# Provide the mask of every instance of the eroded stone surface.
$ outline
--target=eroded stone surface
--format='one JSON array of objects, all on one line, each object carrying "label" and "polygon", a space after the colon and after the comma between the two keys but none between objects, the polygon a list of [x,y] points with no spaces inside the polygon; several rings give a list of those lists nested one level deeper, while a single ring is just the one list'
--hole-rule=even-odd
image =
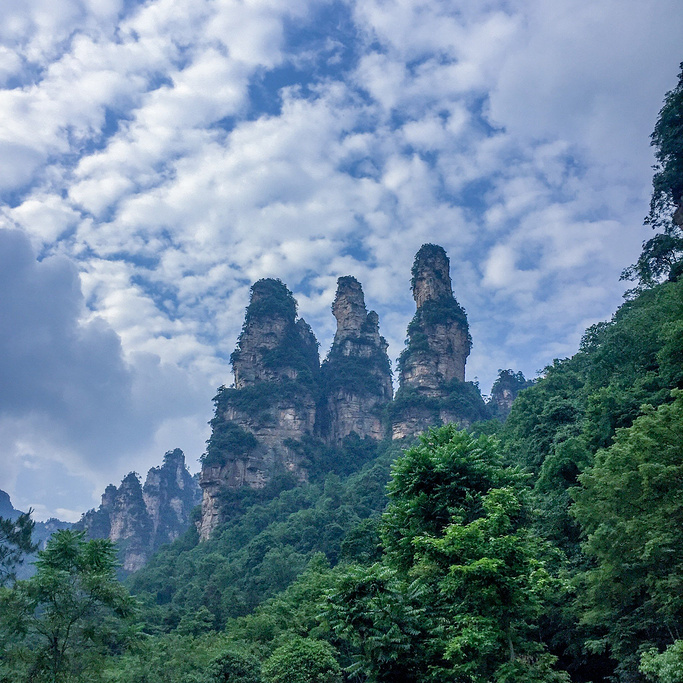
[{"label": "eroded stone surface", "polygon": [[184,453],[179,449],[166,453],[162,466],[149,470],[143,489],[137,474],[132,472],[125,477],[118,488],[112,484],[108,486],[102,496],[100,508],[86,512],[74,528],[85,529],[90,538],[108,538],[118,544],[123,568],[130,572],[140,569],[159,546],[175,539],[189,527],[191,509],[200,502],[200,492],[198,484],[186,469]]},{"label": "eroded stone surface", "polygon": [[[393,412],[391,430],[393,438],[403,438],[417,434],[430,426],[452,421],[466,427],[480,411],[483,417],[484,405],[479,393],[465,383],[465,368],[471,345],[467,316],[453,295],[449,259],[442,247],[426,243],[418,252],[412,270],[412,283],[413,297],[416,303],[416,313],[408,328],[407,346],[401,356],[396,408]],[[466,397],[467,401],[462,410],[457,408],[458,401],[452,401],[454,394]]]},{"label": "eroded stone surface", "polygon": [[[300,455],[286,444],[313,433],[316,417],[315,391],[319,370],[318,345],[310,326],[302,319],[296,319],[296,303],[286,286],[278,280],[266,279],[254,284],[237,348],[232,358],[235,381],[234,389],[223,389],[217,402],[212,435],[200,478],[202,490],[202,518],[198,526],[201,540],[206,540],[220,522],[220,499],[222,491],[243,487],[262,488],[279,472],[290,472],[300,481],[306,481],[307,473],[301,462]],[[221,431],[232,430],[228,447],[221,444]]]},{"label": "eroded stone surface", "polygon": [[386,432],[382,409],[392,398],[393,392],[386,340],[380,335],[378,315],[373,311],[367,312],[362,286],[355,278],[348,276],[339,278],[336,296],[332,308],[333,313],[337,321],[337,329],[332,347],[322,368],[323,393],[318,422],[318,431],[326,441],[336,445],[353,432],[362,438],[367,437],[382,439]]}]

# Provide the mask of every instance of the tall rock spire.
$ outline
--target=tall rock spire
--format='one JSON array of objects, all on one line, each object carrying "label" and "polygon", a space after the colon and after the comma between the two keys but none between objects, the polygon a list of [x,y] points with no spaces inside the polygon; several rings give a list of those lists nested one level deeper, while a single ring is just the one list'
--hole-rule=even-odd
[{"label": "tall rock spire", "polygon": [[449,272],[450,262],[443,247],[425,243],[417,253],[412,270],[412,289],[417,308],[415,315],[408,328],[408,344],[401,357],[399,379],[401,387],[412,387],[428,395],[441,395],[444,384],[456,379],[464,383],[466,360],[470,352],[471,342],[466,314],[453,295],[451,280]]},{"label": "tall rock spire", "polygon": [[407,344],[399,360],[399,391],[392,409],[392,434],[395,439],[418,433],[430,426],[452,421],[465,425],[485,416],[484,403],[476,386],[465,382],[465,366],[471,347],[467,315],[453,295],[449,260],[444,249],[438,245],[426,244],[417,252],[412,270],[412,290],[417,309],[407,331]]},{"label": "tall rock spire", "polygon": [[237,348],[231,357],[235,380],[234,388],[221,387],[215,399],[215,415],[211,422],[212,432],[203,460],[200,482],[203,492],[200,537],[205,540],[221,521],[221,496],[227,491],[245,486],[256,489],[264,488],[277,474],[291,473],[299,482],[307,480],[307,472],[302,462],[303,456],[290,445],[314,431],[319,367],[318,344],[310,327],[303,319],[296,319],[297,304],[290,290],[279,280],[263,279],[254,284]]},{"label": "tall rock spire", "polygon": [[337,291],[332,307],[332,311],[337,321],[337,329],[331,350],[321,369],[322,394],[317,429],[323,438],[330,443],[337,444],[352,432],[361,437],[383,438],[385,434],[381,408],[391,401],[393,393],[390,364],[387,354],[387,343],[379,332],[379,319],[374,311],[367,312],[361,284],[354,277],[346,276],[338,279]]},{"label": "tall rock spire", "polygon": [[184,454],[179,448],[165,453],[163,465],[149,469],[143,489],[137,474],[132,472],[125,477],[118,488],[110,483],[102,495],[100,508],[87,511],[73,528],[86,530],[89,538],[108,538],[117,543],[123,570],[130,572],[139,570],[161,545],[172,541],[186,531],[190,523],[190,513],[199,501],[199,487],[186,468]]}]

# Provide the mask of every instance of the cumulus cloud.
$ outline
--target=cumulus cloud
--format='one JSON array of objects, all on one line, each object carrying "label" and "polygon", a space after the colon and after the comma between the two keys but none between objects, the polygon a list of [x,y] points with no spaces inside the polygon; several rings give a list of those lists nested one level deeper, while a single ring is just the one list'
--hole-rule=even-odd
[{"label": "cumulus cloud", "polygon": [[[17,330],[38,347],[33,357],[19,354],[12,381],[29,387],[1,405],[0,428],[12,444],[13,480],[22,482],[16,462],[35,463],[48,436],[59,466],[93,484],[104,459],[91,451],[106,436],[112,463],[143,462],[167,438],[187,439],[197,456],[201,451],[212,387],[231,381],[227,360],[239,332],[251,282],[261,277],[281,277],[293,290],[325,353],[335,329],[329,309],[338,275],[352,274],[362,281],[369,306],[376,309],[393,358],[399,354],[413,306],[408,283],[412,257],[423,242],[441,243],[451,256],[456,295],[468,311],[475,341],[467,372],[488,389],[499,367],[514,367],[532,375],[556,356],[573,352],[584,326],[609,315],[621,298],[620,270],[638,254],[649,191],[651,154],[648,137],[664,92],[674,85],[680,40],[676,32],[683,10],[675,0],[659,0],[657,12],[633,0],[491,2],[400,0],[324,3],[313,0],[148,0],[64,0],[26,4],[9,0],[0,33],[0,218],[24,231],[5,238],[16,252]],[[37,414],[42,416],[43,442],[21,440]],[[40,372],[32,363],[44,351]],[[6,332],[8,346],[20,338]]]},{"label": "cumulus cloud", "polygon": [[[71,262],[61,255],[37,261],[27,236],[19,230],[0,230],[0,387],[0,430],[4,436],[2,448],[3,470],[9,478],[1,486],[14,491],[18,481],[27,479],[25,470],[48,470],[62,473],[62,477],[83,478],[89,483],[85,491],[72,493],[73,498],[86,505],[91,503],[92,490],[130,465],[131,456],[142,456],[142,464],[149,463],[157,429],[164,421],[193,413],[209,393],[208,387],[190,379],[179,366],[162,365],[157,355],[139,354],[127,361],[124,357],[120,338],[101,317],[83,321],[84,305],[78,272]],[[19,488],[20,501],[30,495],[29,490]],[[51,476],[44,480],[45,486],[52,480]]]}]

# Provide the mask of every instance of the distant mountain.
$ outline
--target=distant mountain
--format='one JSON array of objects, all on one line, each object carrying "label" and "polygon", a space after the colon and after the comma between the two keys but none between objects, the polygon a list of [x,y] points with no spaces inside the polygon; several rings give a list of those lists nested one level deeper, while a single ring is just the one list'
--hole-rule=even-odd
[{"label": "distant mountain", "polygon": [[511,391],[500,397],[504,407],[486,405],[476,384],[465,380],[465,367],[472,343],[467,316],[453,294],[449,259],[443,247],[425,243],[415,256],[411,284],[417,310],[407,329],[407,343],[398,363],[399,389],[393,397],[391,366],[376,312],[367,310],[361,283],[352,276],[339,277],[332,312],[338,324],[331,349],[321,366],[315,335],[303,318],[297,318],[297,304],[290,290],[279,280],[265,278],[254,283],[237,347],[231,356],[235,385],[218,389],[211,435],[202,462],[200,484],[203,491],[200,537],[204,542],[234,511],[234,497],[267,490],[287,478],[299,484],[311,481],[328,471],[350,469],[338,459],[345,439],[352,437],[378,444],[388,439],[406,443],[428,428],[455,421],[463,428],[492,417],[504,417],[514,397]]},{"label": "distant mountain", "polygon": [[[46,521],[34,521],[35,524],[32,536],[33,542],[38,544],[40,550],[44,549],[47,541],[54,532],[60,529],[70,528],[72,524],[55,518],[51,518]],[[0,489],[0,517],[7,519],[16,519],[24,512],[16,509],[11,502],[9,494]],[[37,554],[27,555],[22,564],[17,571],[17,578],[22,579],[29,578],[34,572],[32,564],[37,557]]]},{"label": "distant mountain", "polygon": [[140,569],[161,545],[173,541],[190,526],[192,509],[199,504],[201,495],[197,480],[186,469],[184,451],[177,449],[166,453],[162,465],[149,470],[143,487],[137,473],[131,472],[122,481],[118,488],[111,484],[105,489],[99,508],[90,510],[73,526],[77,529],[85,529],[89,538],[108,538],[118,544],[119,557],[125,572],[131,572]]},{"label": "distant mountain", "polygon": [[15,509],[12,504],[10,498],[9,494],[2,490],[0,490],[0,517],[7,519],[16,519],[21,513],[20,511]]}]

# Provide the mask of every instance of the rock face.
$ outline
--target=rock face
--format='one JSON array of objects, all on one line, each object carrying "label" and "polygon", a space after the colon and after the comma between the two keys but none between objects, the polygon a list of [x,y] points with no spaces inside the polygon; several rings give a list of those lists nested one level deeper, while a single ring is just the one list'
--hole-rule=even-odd
[{"label": "rock face", "polygon": [[379,332],[379,319],[374,311],[367,312],[361,285],[355,278],[349,276],[339,278],[336,296],[331,309],[337,321],[337,329],[332,347],[321,369],[322,396],[318,418],[318,432],[326,442],[336,445],[353,432],[362,438],[383,439],[386,430],[383,420],[383,407],[392,400],[393,392],[390,363],[387,353],[387,343]]},{"label": "rock face", "polygon": [[408,345],[401,358],[400,377],[400,387],[414,388],[427,395],[440,396],[444,384],[453,380],[465,381],[465,364],[471,348],[467,316],[454,297],[449,271],[450,262],[443,248],[429,244],[423,246],[417,253],[412,271],[412,289],[417,308],[416,313],[408,328]]},{"label": "rock face", "polygon": [[316,399],[319,369],[318,342],[305,320],[296,318],[296,303],[291,293],[283,283],[274,279],[263,279],[254,284],[237,348],[231,357],[235,380],[234,389],[222,387],[214,400],[216,407],[215,416],[211,423],[213,429],[204,458],[200,482],[203,492],[201,522],[199,526],[200,538],[205,540],[220,522],[220,498],[223,491],[243,487],[262,488],[279,473],[290,473],[299,481],[306,481],[307,474],[299,453],[288,444],[313,433],[316,419]]},{"label": "rock face", "polygon": [[514,400],[520,391],[533,385],[534,381],[525,379],[523,373],[514,371],[510,369],[500,370],[497,378],[492,387],[490,396],[487,406],[490,417],[505,421],[510,412]]},{"label": "rock face", "polygon": [[450,274],[450,263],[443,247],[426,243],[417,253],[412,270],[412,289],[417,311],[408,328],[407,345],[399,360],[399,389],[392,410],[392,437],[396,439],[414,435],[431,426],[453,421],[465,426],[486,416],[484,404],[477,387],[465,381],[465,364],[471,348],[471,341],[466,313],[453,296]]},{"label": "rock face", "polygon": [[21,513],[21,512],[15,509],[12,504],[10,498],[9,494],[2,490],[0,490],[0,517],[13,520],[17,518]]},{"label": "rock face", "polygon": [[361,285],[353,276],[340,277],[332,310],[338,325],[330,353],[320,367],[315,336],[305,321],[297,318],[297,305],[291,293],[281,281],[267,278],[254,284],[237,348],[231,357],[234,374],[234,387],[221,387],[216,397],[212,433],[203,461],[200,483],[203,491],[201,520],[198,525],[201,540],[210,538],[239,488],[264,489],[281,473],[301,482],[328,469],[330,460],[344,452],[345,438],[355,433],[360,438],[384,439],[389,433],[395,438],[412,436],[430,426],[453,421],[466,425],[487,415],[478,387],[465,381],[465,365],[471,345],[466,314],[453,296],[448,259],[442,247],[424,244],[414,259],[412,287],[417,310],[408,330],[408,344],[400,360],[400,391],[392,402],[393,389],[386,342],[380,334],[377,313],[367,310]]},{"label": "rock face", "polygon": [[140,569],[159,546],[175,539],[189,527],[191,510],[199,503],[199,486],[185,467],[185,457],[180,448],[166,453],[162,466],[150,469],[143,488],[137,474],[132,472],[125,477],[119,487],[110,484],[103,493],[100,508],[86,512],[74,528],[85,529],[90,538],[108,538],[117,543],[124,570],[130,572]]},{"label": "rock face", "polygon": [[191,512],[200,501],[200,489],[197,481],[188,471],[185,464],[185,457],[181,449],[166,452],[162,466],[149,469],[142,491],[145,507],[151,522],[152,544],[153,550],[176,539],[189,527]]}]

